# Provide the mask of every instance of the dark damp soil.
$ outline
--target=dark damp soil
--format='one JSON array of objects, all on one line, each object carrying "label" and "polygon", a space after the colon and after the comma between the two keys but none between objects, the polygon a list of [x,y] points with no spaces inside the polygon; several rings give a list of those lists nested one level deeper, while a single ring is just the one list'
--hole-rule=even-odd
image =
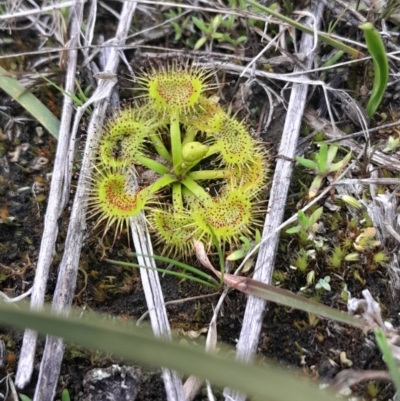
[{"label": "dark damp soil", "polygon": [[[36,121],[22,119],[28,115],[4,93],[0,91],[0,105],[7,115],[0,114],[0,232],[0,290],[11,297],[22,294],[32,286],[40,245],[54,156],[57,144],[54,138],[46,132],[41,132]],[[358,369],[385,369],[384,364],[371,334],[366,334],[356,329],[319,319],[302,312],[268,303],[258,350],[260,358],[276,362],[316,381],[330,380],[340,371],[350,367]],[[95,235],[89,236],[83,246],[74,305],[119,317],[124,320],[135,323],[147,310],[138,270],[129,271],[100,261],[104,250],[110,259],[126,258],[128,243],[124,232],[111,250],[112,238],[105,238],[102,247]],[[266,94],[259,85],[253,84],[243,98],[239,90],[243,80],[224,87],[225,103],[247,121],[272,154],[276,154],[285,117],[285,108],[281,105],[275,105],[273,119],[267,131],[262,130],[262,120],[269,109],[264,107]],[[84,376],[90,369],[129,363],[113,356],[87,350],[75,345],[67,344],[60,376],[58,398],[63,388],[70,390],[71,399],[78,401],[82,398]],[[375,299],[379,300],[384,318],[398,326],[398,296],[392,296],[387,273],[380,265],[372,271],[361,265],[355,276],[346,272],[346,284],[353,297],[360,297],[363,289],[368,288]],[[167,306],[171,327],[184,338],[187,333],[207,328],[219,294],[217,294],[201,299]],[[247,296],[233,290],[227,298],[218,322],[218,340],[234,347],[239,337]],[[305,276],[288,268],[296,253],[295,245],[283,234],[282,242],[286,247],[278,252],[276,270],[282,273],[280,285],[297,293],[305,284]],[[166,301],[213,294],[214,290],[166,275],[161,281]],[[142,376],[137,401],[165,401],[165,393],[159,369],[152,367],[142,367]],[[0,339],[5,343],[5,355],[0,375],[15,374],[22,338],[21,332],[0,327]],[[48,283],[46,300],[50,302],[56,284],[58,263],[61,259],[68,225],[69,204],[59,220],[59,234]],[[37,50],[39,44],[37,34],[28,31],[13,31],[14,42],[1,50],[5,55]],[[57,91],[42,83],[34,92],[59,118],[62,104],[62,97]],[[342,310],[347,308],[340,296],[341,283],[334,280],[331,293],[307,293],[311,297],[316,297],[326,304]],[[23,75],[30,68],[36,56],[5,59],[0,64]],[[116,22],[102,9],[96,33],[112,37]],[[40,338],[36,357],[34,375],[30,385],[21,392],[33,396],[45,339]],[[288,217],[295,213],[301,190],[295,176],[287,213]],[[122,100],[131,96],[128,90],[132,83],[127,80],[129,74],[121,65],[119,86]],[[180,45],[174,41],[173,31],[161,38],[157,38],[150,44],[167,47]],[[392,385],[381,384],[377,399],[386,400],[393,396]],[[52,80],[62,85],[63,73],[56,64],[50,63],[49,67],[54,73]],[[146,65],[147,61],[129,50],[126,57],[137,66]],[[322,259],[328,255],[321,254],[318,276],[333,275]],[[360,385],[354,390],[367,400],[371,398],[366,385]],[[245,55],[252,58],[259,50],[249,46]],[[319,104],[318,93],[313,93],[310,104]],[[203,391],[196,397],[197,401],[208,399]],[[222,390],[216,390],[217,399],[222,399]],[[86,77],[81,74],[81,85],[87,84]],[[138,17],[135,21],[139,28],[144,23]],[[224,78],[226,82],[238,79],[233,76]],[[83,144],[85,131],[83,126],[80,135]],[[5,382],[1,382],[0,391],[5,392]],[[360,75],[365,73],[365,68],[361,68]],[[354,70],[349,70],[354,80]],[[272,155],[271,163],[273,169],[274,159]]]}]

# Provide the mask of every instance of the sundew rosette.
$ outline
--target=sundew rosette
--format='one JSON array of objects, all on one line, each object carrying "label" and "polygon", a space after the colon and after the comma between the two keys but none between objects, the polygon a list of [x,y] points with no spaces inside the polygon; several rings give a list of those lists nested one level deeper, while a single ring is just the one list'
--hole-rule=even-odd
[{"label": "sundew rosette", "polygon": [[[193,255],[193,239],[201,240],[210,250],[215,244],[215,239],[227,250],[240,244],[243,236],[251,238],[259,225],[264,211],[260,198],[261,190],[265,187],[268,168],[267,154],[260,143],[251,137],[247,125],[219,106],[217,95],[208,92],[214,86],[209,82],[212,74],[188,63],[171,62],[164,68],[154,68],[138,77],[138,82],[143,93],[140,101],[119,111],[106,124],[101,133],[89,192],[89,216],[97,220],[93,226],[105,225],[105,232],[115,226],[115,236],[129,225],[129,220],[142,211],[146,214],[147,221],[162,254],[177,258]],[[139,173],[140,188],[130,184],[134,167]]]}]

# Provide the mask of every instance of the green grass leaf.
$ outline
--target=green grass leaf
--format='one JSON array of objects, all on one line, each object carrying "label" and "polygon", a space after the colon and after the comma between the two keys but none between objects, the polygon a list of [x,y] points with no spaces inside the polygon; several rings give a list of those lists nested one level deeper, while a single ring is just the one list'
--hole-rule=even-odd
[{"label": "green grass leaf", "polygon": [[372,92],[367,105],[367,113],[370,118],[374,115],[382,100],[387,86],[389,75],[389,70],[388,61],[385,48],[381,37],[379,33],[371,23],[368,22],[360,26],[360,29],[364,30],[367,47],[370,54],[373,60],[374,70],[374,80]]},{"label": "green grass leaf", "polygon": [[263,400],[286,401],[307,401],[311,400],[328,401],[334,401],[336,398],[328,392],[320,390],[310,382],[295,377],[285,370],[271,363],[244,364],[233,359],[223,348],[217,353],[207,353],[200,347],[180,344],[177,340],[169,341],[165,339],[155,337],[149,329],[145,327],[138,328],[115,320],[110,324],[105,324],[106,319],[98,315],[87,315],[83,318],[73,311],[68,317],[51,314],[49,310],[40,312],[30,310],[27,304],[18,303],[18,308],[13,305],[0,302],[0,323],[13,326],[21,329],[30,328],[42,334],[47,334],[63,338],[68,341],[93,349],[103,350],[122,357],[127,360],[144,365],[154,365],[167,367],[178,371],[184,374],[193,374],[201,378],[208,379],[214,384],[221,387],[228,386]]},{"label": "green grass leaf", "polygon": [[[212,288],[216,288],[219,287],[219,284],[212,276],[208,275],[200,270],[185,264],[180,263],[180,267],[186,270],[205,278],[206,280],[201,279],[186,273],[178,272],[160,268],[153,268],[145,266],[130,262],[116,261],[117,260],[103,259],[107,262],[119,266],[130,268],[145,268],[151,270],[155,270],[161,273],[163,273],[178,277],[182,279],[187,279]],[[140,256],[155,258],[154,259],[160,258],[155,256],[145,255]],[[177,266],[179,262],[173,261],[172,258],[170,263],[172,263]]]},{"label": "green grass leaf", "polygon": [[379,347],[382,353],[385,362],[389,370],[398,393],[400,392],[400,373],[397,366],[396,362],[391,351],[384,332],[379,327],[374,330],[376,340]]},{"label": "green grass leaf", "polygon": [[32,93],[19,83],[17,79],[13,78],[11,73],[0,67],[0,88],[3,90],[23,107],[27,111],[54,137],[58,140],[58,136],[60,127],[60,122],[46,106],[36,97]]}]

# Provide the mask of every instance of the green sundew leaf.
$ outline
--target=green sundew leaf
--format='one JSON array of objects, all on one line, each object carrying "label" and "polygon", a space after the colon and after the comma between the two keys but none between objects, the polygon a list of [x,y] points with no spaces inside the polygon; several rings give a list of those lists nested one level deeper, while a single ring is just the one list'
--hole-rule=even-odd
[{"label": "green sundew leaf", "polygon": [[147,187],[146,188],[149,192],[153,194],[156,193],[166,186],[176,181],[176,177],[170,174],[167,174],[163,173],[166,175],[164,175],[159,178],[154,182]]},{"label": "green sundew leaf", "polygon": [[314,161],[308,159],[302,158],[304,157],[297,156],[296,159],[297,162],[303,166],[310,169],[314,169],[314,171],[317,167],[317,163]]},{"label": "green sundew leaf", "polygon": [[389,136],[389,143],[392,148],[392,149],[399,144],[400,139],[399,138],[395,138],[391,136]]},{"label": "green sundew leaf", "polygon": [[8,72],[0,66],[0,88],[15,100],[37,120],[51,135],[57,139],[60,127],[60,122],[46,106],[26,88],[20,84],[18,80],[12,77],[12,73]]},{"label": "green sundew leaf", "polygon": [[398,393],[400,392],[400,373],[398,369],[397,365],[384,333],[381,328],[375,328],[374,332],[376,339],[376,341],[381,351],[384,358],[383,358],[389,370]]},{"label": "green sundew leaf", "polygon": [[371,118],[378,108],[383,98],[387,86],[389,75],[389,68],[386,50],[379,32],[375,28],[372,23],[368,22],[361,25],[359,28],[364,30],[367,47],[370,54],[373,60],[374,70],[374,79],[373,88],[366,108],[368,116]]},{"label": "green sundew leaf", "polygon": [[139,154],[135,156],[137,157],[136,158],[141,164],[150,169],[161,175],[168,174],[170,170],[169,169],[169,168],[158,162],[148,157]]},{"label": "green sundew leaf", "polygon": [[221,43],[225,42],[228,43],[234,44],[236,43],[235,41],[231,39],[230,35],[229,35],[225,33],[220,35],[222,36],[219,39],[218,37],[218,42]]},{"label": "green sundew leaf", "polygon": [[168,19],[171,19],[175,17],[180,14],[179,8],[178,10],[178,14],[173,10],[168,10],[165,14]]},{"label": "green sundew leaf", "polygon": [[247,40],[247,36],[240,36],[236,41],[237,45],[238,44],[245,42]]},{"label": "green sundew leaf", "polygon": [[142,365],[167,367],[188,375],[192,374],[203,379],[209,379],[212,383],[221,388],[228,386],[245,393],[255,399],[281,401],[307,401],[311,400],[328,401],[335,401],[336,397],[327,391],[320,390],[311,382],[296,377],[289,372],[272,363],[254,364],[245,364],[236,360],[225,351],[224,347],[217,353],[206,353],[202,347],[179,343],[178,339],[170,341],[156,336],[146,327],[129,326],[125,323],[114,321],[110,324],[105,324],[105,318],[100,315],[88,314],[81,318],[82,311],[76,312],[72,311],[68,317],[54,314],[47,307],[45,311],[31,311],[26,303],[19,303],[17,308],[13,305],[0,302],[0,323],[22,329],[29,328],[42,334],[63,337],[65,341],[81,345],[90,349],[96,349],[111,353]]},{"label": "green sundew leaf", "polygon": [[23,394],[20,393],[18,394],[21,400],[22,401],[32,401],[31,398],[30,398],[27,396]]}]

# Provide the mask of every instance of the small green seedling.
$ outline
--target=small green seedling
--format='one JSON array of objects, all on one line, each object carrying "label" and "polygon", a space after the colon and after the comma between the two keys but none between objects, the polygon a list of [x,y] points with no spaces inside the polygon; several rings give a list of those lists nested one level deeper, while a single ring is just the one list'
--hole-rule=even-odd
[{"label": "small green seedling", "polygon": [[337,145],[332,145],[328,146],[326,143],[320,144],[320,151],[315,156],[315,160],[306,159],[302,157],[296,157],[297,162],[303,166],[307,168],[312,169],[317,174],[312,183],[308,194],[309,198],[315,197],[322,185],[323,180],[332,173],[336,173],[340,171],[347,165],[351,158],[351,153],[348,153],[341,161],[334,163],[334,160],[336,156],[338,149]]},{"label": "small green seedling", "polygon": [[383,150],[383,152],[387,153],[392,151],[396,149],[398,146],[400,142],[400,138],[395,138],[391,136],[390,135],[388,139],[388,143],[387,145]]},{"label": "small green seedling", "polygon": [[303,248],[299,250],[297,258],[292,262],[292,268],[302,272],[306,271],[307,268],[309,264],[309,256],[308,252],[304,249]]},{"label": "small green seedling", "polygon": [[308,286],[314,283],[316,274],[315,270],[311,270],[307,275],[306,280],[307,286]]},{"label": "small green seedling", "polygon": [[[175,36],[174,40],[177,41],[182,37],[184,31],[188,25],[190,21],[190,17],[186,17],[183,21],[179,21],[179,23],[176,21],[171,21],[171,25],[172,25],[175,31]],[[171,9],[166,12],[165,15],[170,19],[178,18],[182,13],[182,9],[178,7],[177,11]]]},{"label": "small green seedling", "polygon": [[354,262],[358,261],[360,257],[359,253],[355,252],[353,252],[348,254],[347,254],[344,259],[347,262]]},{"label": "small green seedling", "polygon": [[[236,31],[235,26],[236,21],[236,17],[232,15],[225,19],[223,19],[221,15],[218,15],[212,19],[208,25],[202,20],[192,16],[192,20],[196,27],[202,32],[203,36],[195,43],[194,48],[196,50],[202,47],[207,41],[211,41],[214,39],[218,40],[220,43],[224,42],[229,43],[236,46],[246,41],[247,37],[243,35],[235,39],[231,35]],[[229,32],[221,32],[217,31],[219,27],[223,28]]]},{"label": "small green seedling", "polygon": [[213,39],[221,39],[222,34],[217,32],[217,30],[222,21],[222,15],[217,15],[212,19],[208,25],[201,19],[197,18],[193,16],[192,20],[196,27],[201,31],[203,35],[195,44],[194,49],[197,50],[203,46],[207,41],[211,41]]},{"label": "small green seedling", "polygon": [[244,258],[251,249],[260,242],[261,238],[260,231],[256,229],[255,239],[256,240],[252,241],[248,238],[244,236],[241,236],[240,239],[242,243],[241,247],[230,254],[227,258],[228,261],[236,261]]},{"label": "small green seedling", "polygon": [[373,227],[369,227],[365,229],[364,229],[362,233],[357,237],[353,245],[355,249],[359,252],[363,252],[374,249],[376,247],[380,246],[381,242],[375,239],[376,233],[376,229]]},{"label": "small green seedling", "polygon": [[329,264],[334,268],[339,268],[342,264],[345,258],[346,254],[345,250],[339,246],[335,246],[332,252],[332,254],[328,259]]},{"label": "small green seedling", "polygon": [[331,291],[331,287],[329,283],[330,283],[331,279],[330,276],[326,276],[322,279],[319,279],[318,283],[315,285],[315,289],[318,290],[324,289],[326,291]]},{"label": "small green seedling", "polygon": [[289,228],[285,233],[292,234],[298,233],[302,230],[304,230],[311,233],[315,233],[317,230],[318,226],[317,222],[321,216],[323,211],[323,207],[321,207],[314,211],[310,217],[307,217],[303,211],[302,210],[298,211],[298,219],[300,224],[294,227]]},{"label": "small green seedling", "polygon": [[349,195],[342,195],[341,198],[345,203],[352,207],[356,209],[360,209],[362,208],[362,204],[356,199],[353,197]]},{"label": "small green seedling", "polygon": [[[70,395],[68,390],[66,389],[65,388],[62,392],[61,397],[61,401],[71,401]],[[19,393],[20,400],[23,401],[31,401],[33,400],[29,397],[23,394]]]},{"label": "small green seedling", "polygon": [[[261,240],[261,235],[259,230],[257,228],[254,241],[251,240],[247,237],[243,236],[239,237],[242,242],[241,247],[233,252],[226,257],[227,261],[236,261],[244,258],[248,253],[254,246],[259,244]],[[253,257],[248,259],[241,271],[244,273],[248,271],[252,267],[254,260],[255,255],[256,257],[257,251]]]}]

